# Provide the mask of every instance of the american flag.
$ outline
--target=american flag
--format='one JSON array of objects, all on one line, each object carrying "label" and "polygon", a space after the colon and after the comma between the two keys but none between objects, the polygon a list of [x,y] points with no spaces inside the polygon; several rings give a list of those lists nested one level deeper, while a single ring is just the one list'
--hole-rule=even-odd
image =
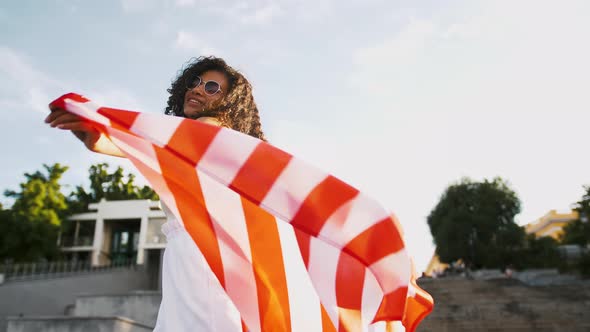
[{"label": "american flag", "polygon": [[80,95],[69,92],[49,104],[81,116],[110,138],[127,156],[145,177],[193,239],[220,283],[240,313],[244,331],[392,331],[393,322],[401,322],[407,331],[414,331],[420,321],[433,310],[433,298],[417,286],[411,260],[403,242],[401,228],[395,217],[371,198],[340,180],[267,143],[235,131],[184,118],[114,109],[100,106]]}]

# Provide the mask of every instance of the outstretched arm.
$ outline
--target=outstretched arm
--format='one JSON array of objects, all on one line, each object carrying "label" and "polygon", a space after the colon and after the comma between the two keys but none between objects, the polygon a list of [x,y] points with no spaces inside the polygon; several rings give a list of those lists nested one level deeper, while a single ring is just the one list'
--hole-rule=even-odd
[{"label": "outstretched arm", "polygon": [[[79,116],[68,112],[62,109],[52,109],[52,111],[45,120],[50,126],[58,129],[71,131],[90,151],[113,156],[126,158],[124,154],[108,137],[86,122]],[[221,127],[221,123],[216,119],[212,117],[202,117],[195,120]]]},{"label": "outstretched arm", "polygon": [[52,109],[52,111],[44,121],[52,127],[64,130],[69,130],[91,151],[103,154],[119,157],[125,157],[121,150],[106,136],[90,125],[77,115],[68,112],[62,109]]}]

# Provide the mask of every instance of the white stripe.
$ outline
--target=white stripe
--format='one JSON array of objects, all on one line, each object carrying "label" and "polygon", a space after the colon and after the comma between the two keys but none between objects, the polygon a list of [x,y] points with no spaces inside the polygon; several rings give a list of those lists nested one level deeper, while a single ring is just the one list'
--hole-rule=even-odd
[{"label": "white stripe", "polygon": [[290,313],[292,331],[307,331],[311,332],[315,331],[322,332],[322,327],[321,308],[319,299],[311,281],[300,253],[298,244],[292,227],[286,223],[281,221],[277,221],[278,230],[281,244],[287,285]]},{"label": "white stripe", "polygon": [[[403,332],[406,330],[403,326],[400,321],[387,322],[387,323],[383,321],[380,321],[369,326],[368,332]],[[388,325],[387,327],[388,322],[390,324],[390,328],[388,331]]]},{"label": "white stripe", "polygon": [[365,276],[364,280],[362,297],[361,314],[362,324],[363,328],[363,332],[369,332],[374,331],[368,327],[371,323],[380,305],[383,297],[383,293],[380,288],[377,282],[369,269],[365,267]]},{"label": "white stripe", "polygon": [[386,332],[386,323],[382,321],[369,325],[368,332]]},{"label": "white stripe", "polygon": [[172,214],[169,218],[177,217],[175,219],[180,220],[180,214],[174,196],[169,188],[167,183],[163,176],[153,145],[140,138],[117,129],[107,127],[107,132],[112,142],[124,152],[133,163],[140,163],[151,170],[152,174],[143,174],[147,179],[148,177],[152,186],[157,191],[160,198],[165,204]]},{"label": "white stripe", "polygon": [[256,282],[252,268],[252,258],[245,218],[239,195],[217,183],[207,175],[197,170],[197,174],[199,178],[208,211],[211,217],[219,245],[221,258],[223,265],[225,281],[225,286],[227,293],[241,313],[244,320],[252,331],[260,331],[260,324]]},{"label": "white stripe", "polygon": [[327,313],[335,327],[338,327],[338,311],[336,293],[336,274],[341,251],[311,236],[310,244],[308,269],[309,274],[317,292],[325,308]]},{"label": "white stripe", "polygon": [[156,172],[162,174],[161,169],[152,144],[141,138],[136,137],[130,134],[111,128],[107,128],[107,132],[111,141],[127,155],[135,157],[137,159],[148,167]]},{"label": "white stripe", "polygon": [[226,185],[230,184],[249,157],[260,141],[250,136],[245,135],[230,129],[222,128],[218,133],[210,144],[197,166],[197,168],[219,180]]},{"label": "white stripe", "polygon": [[397,252],[386,256],[369,266],[370,270],[373,272],[381,287],[385,295],[394,291],[400,287],[408,286],[411,274],[411,263],[408,255],[406,249],[402,249]]},{"label": "white stripe", "polygon": [[260,205],[264,208],[278,215],[286,221],[291,222],[303,202],[312,190],[329,175],[308,165],[296,158],[292,158],[275,182]]},{"label": "white stripe", "polygon": [[344,247],[352,240],[360,234],[378,222],[383,220],[389,217],[389,213],[372,199],[360,192],[356,197],[339,207],[328,219],[324,225],[319,235],[320,238],[326,238],[340,246],[340,248]]},{"label": "white stripe", "polygon": [[131,127],[130,126],[130,131],[144,137],[160,147],[164,147],[169,141],[184,118],[170,116],[164,117],[158,114],[143,113],[139,113]]},{"label": "white stripe", "polygon": [[106,126],[110,126],[111,124],[110,120],[106,117],[102,115],[97,112],[101,106],[91,101],[81,103],[65,97],[64,101],[67,110],[73,113],[81,116],[87,119],[98,123]]},{"label": "white stripe", "polygon": [[408,291],[407,296],[410,297],[415,297],[416,295],[416,289],[412,283],[409,283],[408,286]]},{"label": "white stripe", "polygon": [[393,332],[405,332],[406,330],[404,326],[403,326],[401,321],[394,321],[393,323],[392,321],[393,328]]}]

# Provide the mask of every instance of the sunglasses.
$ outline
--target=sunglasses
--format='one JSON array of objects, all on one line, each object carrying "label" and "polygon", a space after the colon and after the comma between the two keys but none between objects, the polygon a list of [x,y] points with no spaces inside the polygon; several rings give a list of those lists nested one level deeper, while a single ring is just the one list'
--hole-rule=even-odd
[{"label": "sunglasses", "polygon": [[220,83],[217,82],[212,80],[204,82],[202,80],[200,76],[196,76],[194,80],[189,80],[187,83],[187,90],[191,90],[197,88],[202,84],[204,84],[204,90],[207,95],[214,95],[219,92],[221,92],[221,87]]}]

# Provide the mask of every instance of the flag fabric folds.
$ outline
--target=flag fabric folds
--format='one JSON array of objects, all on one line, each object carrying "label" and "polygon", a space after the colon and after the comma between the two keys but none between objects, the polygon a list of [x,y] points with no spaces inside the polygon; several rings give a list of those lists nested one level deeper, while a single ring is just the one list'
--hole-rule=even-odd
[{"label": "flag fabric folds", "polygon": [[184,118],[114,109],[100,106],[77,94],[69,93],[49,104],[79,115],[109,137],[138,168],[193,239],[220,283],[240,313],[245,331],[375,331],[390,330],[392,321],[400,321],[407,331],[414,331],[421,320],[433,310],[433,299],[416,285],[411,260],[404,246],[401,228],[395,217],[372,199],[340,180],[267,143],[235,131]]}]

